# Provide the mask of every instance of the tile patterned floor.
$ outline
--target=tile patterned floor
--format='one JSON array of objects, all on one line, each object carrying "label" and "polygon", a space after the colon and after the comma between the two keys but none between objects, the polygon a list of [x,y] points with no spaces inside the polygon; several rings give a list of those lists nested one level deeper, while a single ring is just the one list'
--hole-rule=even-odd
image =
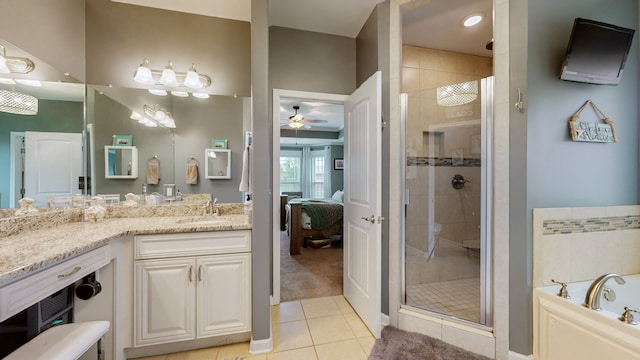
[{"label": "tile patterned floor", "polygon": [[243,343],[144,358],[140,360],[344,360],[366,360],[375,342],[374,338],[343,296],[327,297],[288,302],[272,307],[271,311],[274,346],[273,351],[267,354],[253,355],[249,354],[249,343]]},{"label": "tile patterned floor", "polygon": [[407,304],[443,314],[454,316],[459,318],[477,323],[480,321],[480,278],[465,279],[413,285],[407,287]]}]

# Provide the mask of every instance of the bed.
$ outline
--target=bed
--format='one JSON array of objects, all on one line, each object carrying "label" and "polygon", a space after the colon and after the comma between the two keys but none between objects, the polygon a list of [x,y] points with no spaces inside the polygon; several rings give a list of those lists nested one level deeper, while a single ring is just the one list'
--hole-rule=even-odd
[{"label": "bed", "polygon": [[287,208],[287,230],[289,235],[290,245],[290,255],[297,255],[301,253],[301,248],[305,238],[330,238],[336,235],[342,235],[342,225],[343,203],[335,198],[325,200],[309,199],[293,199],[288,201]]}]

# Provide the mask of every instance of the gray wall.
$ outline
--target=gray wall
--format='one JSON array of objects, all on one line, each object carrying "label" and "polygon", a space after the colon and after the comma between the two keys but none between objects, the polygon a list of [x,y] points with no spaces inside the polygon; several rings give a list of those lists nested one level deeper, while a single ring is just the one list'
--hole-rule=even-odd
[{"label": "gray wall", "polygon": [[[628,205],[638,203],[638,33],[635,37],[620,86],[603,86],[562,81],[557,78],[575,17],[581,17],[638,29],[638,2],[634,0],[618,0],[613,7],[610,0],[572,0],[562,1],[542,0],[528,2],[528,18],[523,21],[517,17],[527,12],[512,12],[511,24],[528,23],[529,28],[526,61],[526,87],[522,75],[512,78],[512,87],[524,88],[527,109],[526,116],[513,116],[510,134],[512,175],[510,192],[516,199],[511,199],[510,282],[510,349],[519,353],[528,354],[532,352],[531,276],[532,268],[532,208]],[[614,121],[620,142],[607,144],[571,142],[568,132],[568,120],[587,99],[591,99]],[[582,114],[581,120],[594,122],[599,120],[590,108]],[[513,71],[522,69],[522,58],[516,54],[511,58]],[[525,10],[517,0],[514,4],[519,10]],[[519,31],[513,31],[513,36],[523,36]],[[527,174],[512,174],[517,169]],[[520,194],[526,190],[526,199]],[[511,54],[521,50],[516,47]],[[523,127],[522,122],[526,122],[526,132]]]},{"label": "gray wall", "polygon": [[[213,198],[217,197],[220,202],[228,202],[238,203],[243,201],[241,194],[238,189],[241,177],[244,144],[243,121],[243,105],[244,99],[240,97],[235,98],[230,96],[215,96],[204,102],[193,98],[175,99],[173,108],[175,116],[180,122],[175,131],[175,179],[177,187],[184,193],[210,193]],[[231,179],[205,179],[205,167],[204,148],[211,148],[211,141],[215,138],[228,139],[228,147],[231,151]],[[199,177],[197,185],[186,185],[186,170],[187,160],[192,156],[199,161]]]},{"label": "gray wall", "polygon": [[86,0],[87,70],[87,82],[91,84],[112,84],[124,87],[141,87],[133,79],[132,75],[144,58],[149,58],[150,68],[162,70],[171,59],[175,71],[186,72],[194,61],[198,71],[212,77],[213,87],[204,90],[211,94],[251,96],[250,63],[250,23],[245,22],[170,11],[131,5],[104,0]]},{"label": "gray wall", "polygon": [[0,175],[0,195],[1,201],[0,208],[16,207],[15,204],[9,204],[10,188],[9,182],[10,174],[10,132],[14,131],[18,132],[29,131],[56,132],[81,133],[84,127],[83,108],[83,102],[52,101],[46,100],[40,100],[38,106],[39,110],[37,115],[30,116],[13,114],[0,112]]},{"label": "gray wall", "polygon": [[252,232],[252,339],[258,343],[271,338],[270,298],[272,281],[272,236],[273,232],[272,191],[272,137],[269,100],[271,99],[271,93],[268,82],[269,78],[269,49],[270,43],[268,25],[268,0],[251,0],[252,17],[251,36],[251,66],[252,102],[253,160],[253,171],[252,176],[254,189],[253,194],[254,212]]},{"label": "gray wall", "polygon": [[84,81],[85,77],[85,0],[2,0],[0,15],[0,39],[7,40],[63,72],[69,72],[74,78]]},{"label": "gray wall", "polygon": [[271,26],[269,30],[269,76],[270,88],[340,94],[351,94],[356,88],[355,83],[356,58],[355,39],[346,37]]}]

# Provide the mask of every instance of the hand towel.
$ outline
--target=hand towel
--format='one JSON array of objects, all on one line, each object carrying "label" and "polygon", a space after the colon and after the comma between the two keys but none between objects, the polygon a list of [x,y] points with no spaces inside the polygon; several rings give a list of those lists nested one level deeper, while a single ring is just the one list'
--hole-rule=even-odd
[{"label": "hand towel", "polygon": [[194,185],[197,184],[198,180],[198,165],[195,163],[188,163],[186,169],[186,184]]},{"label": "hand towel", "polygon": [[159,181],[160,177],[160,167],[159,163],[155,162],[148,162],[147,165],[147,171],[146,176],[147,180],[147,184],[157,185]]},{"label": "hand towel", "polygon": [[243,153],[243,166],[240,184],[239,187],[239,191],[243,192],[247,192],[248,194],[252,194],[252,186],[250,170],[251,168],[251,163],[250,165],[252,148],[251,146],[247,146]]}]

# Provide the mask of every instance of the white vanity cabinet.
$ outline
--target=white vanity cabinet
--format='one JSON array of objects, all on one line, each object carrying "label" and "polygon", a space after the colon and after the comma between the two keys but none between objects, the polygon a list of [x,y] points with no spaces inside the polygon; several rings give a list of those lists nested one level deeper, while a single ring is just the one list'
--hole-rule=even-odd
[{"label": "white vanity cabinet", "polygon": [[135,236],[135,271],[134,284],[135,294],[134,347],[185,340],[191,340],[250,331],[251,327],[251,308],[250,304],[251,284],[251,276],[250,231],[246,230]]}]

